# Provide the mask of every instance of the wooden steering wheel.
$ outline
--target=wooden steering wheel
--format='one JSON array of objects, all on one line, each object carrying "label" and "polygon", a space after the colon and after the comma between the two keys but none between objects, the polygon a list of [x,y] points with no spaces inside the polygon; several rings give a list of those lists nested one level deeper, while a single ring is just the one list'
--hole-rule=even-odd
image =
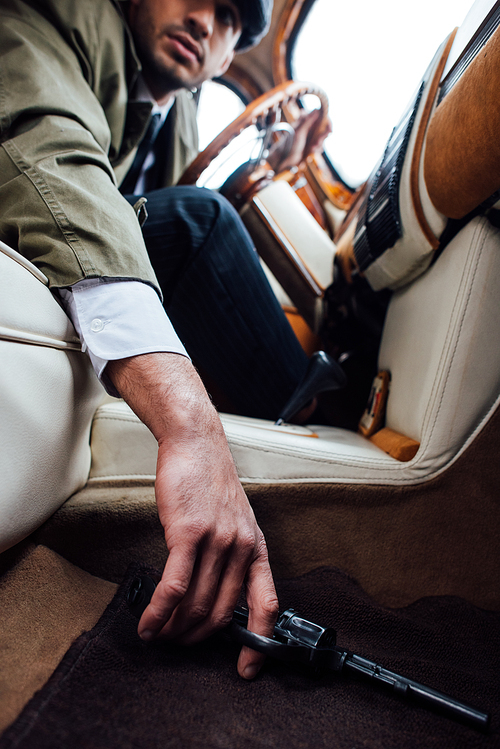
[{"label": "wooden steering wheel", "polygon": [[[201,152],[187,168],[178,181],[178,185],[190,185],[195,184],[202,173],[230,142],[245,129],[252,125],[261,124],[268,128],[280,122],[282,111],[286,109],[291,116],[297,117],[300,111],[297,104],[298,99],[308,93],[317,96],[320,101],[321,118],[318,122],[318,129],[324,126],[328,117],[328,99],[323,90],[313,84],[293,81],[289,81],[278,86],[259,97],[248,105],[242,114],[231,123]],[[269,165],[265,164],[261,176],[269,175],[270,169]],[[254,175],[251,181],[254,185],[259,179]],[[253,166],[253,171],[259,168],[259,164]],[[309,154],[304,152],[304,160]]]}]

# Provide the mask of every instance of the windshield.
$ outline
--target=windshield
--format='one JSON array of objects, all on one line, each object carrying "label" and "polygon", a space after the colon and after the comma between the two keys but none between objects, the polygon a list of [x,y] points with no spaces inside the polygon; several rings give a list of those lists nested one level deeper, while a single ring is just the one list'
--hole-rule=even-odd
[{"label": "windshield", "polygon": [[472,4],[472,0],[420,0],[417,4],[397,0],[359,0],[355,2],[335,3],[330,0],[316,0],[299,33],[292,51],[291,64],[294,79],[314,82],[325,90],[329,98],[333,131],[326,143],[326,152],[342,178],[353,188],[365,180],[382,154],[393,127],[400,117],[440,44],[456,26],[460,25]]}]

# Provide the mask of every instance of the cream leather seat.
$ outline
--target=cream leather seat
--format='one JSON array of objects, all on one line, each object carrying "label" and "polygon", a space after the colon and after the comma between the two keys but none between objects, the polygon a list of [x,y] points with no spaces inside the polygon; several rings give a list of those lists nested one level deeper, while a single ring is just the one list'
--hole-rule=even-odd
[{"label": "cream leather seat", "polygon": [[[423,595],[458,594],[485,608],[498,608],[499,534],[497,450],[500,444],[499,400],[500,388],[499,304],[500,274],[499,232],[484,218],[477,218],[464,228],[433,266],[412,284],[396,292],[389,308],[379,362],[392,373],[392,388],[388,400],[387,425],[421,443],[413,460],[401,463],[358,434],[335,428],[276,429],[272,423],[221,415],[241,478],[267,539],[275,574],[289,576],[326,564],[336,564],[356,577],[368,593],[389,606],[403,605]],[[3,245],[0,260],[5,287],[1,298],[0,363],[2,418],[0,425],[0,550],[5,550],[53,516],[34,537],[92,573],[119,580],[132,558],[156,559],[159,566],[166,552],[155,511],[153,488],[157,445],[150,434],[122,401],[100,402],[104,394],[80,349],[71,326],[36,269]],[[89,433],[92,419],[92,462],[90,466]]]},{"label": "cream leather seat", "polygon": [[0,274],[3,281],[0,297],[0,400],[1,404],[0,437],[0,552],[10,547],[36,529],[73,493],[86,483],[90,465],[89,435],[93,415],[104,393],[93,373],[87,356],[81,353],[79,341],[69,320],[50,292],[44,275],[15,251],[0,241]]},{"label": "cream leather seat", "polygon": [[[273,423],[222,414],[222,420],[243,483],[313,483],[317,482],[408,485],[426,481],[446,469],[477,435],[496,408],[500,397],[500,234],[485,218],[477,218],[464,228],[429,270],[412,284],[396,292],[389,307],[379,358],[380,367],[390,371],[392,378],[387,410],[386,426],[421,443],[417,453],[408,463],[396,460],[359,434],[336,428],[312,425],[309,429],[275,427]],[[93,460],[89,482],[154,480],[156,447],[154,439],[123,402],[105,403],[96,412],[92,434]]]},{"label": "cream leather seat", "polygon": [[[433,266],[411,285],[398,291],[391,302],[379,362],[393,374],[386,423],[421,442],[415,458],[402,464],[358,434],[335,428],[277,429],[272,423],[221,415],[242,480],[267,539],[275,575],[295,575],[325,564],[336,564],[356,577],[368,593],[386,605],[403,605],[423,595],[459,594],[485,608],[498,608],[498,472],[495,453],[500,442],[498,399],[500,393],[499,326],[500,256],[498,231],[480,217],[464,228]],[[156,515],[153,492],[156,445],[149,432],[120,400],[101,402],[104,394],[79,347],[70,324],[36,269],[3,245],[0,260],[5,287],[1,298],[0,367],[2,405],[0,467],[0,549],[5,550],[44,523],[34,538],[92,573],[119,581],[132,558],[154,559],[159,566],[166,550]],[[92,462],[90,466],[89,433],[92,419]]]}]

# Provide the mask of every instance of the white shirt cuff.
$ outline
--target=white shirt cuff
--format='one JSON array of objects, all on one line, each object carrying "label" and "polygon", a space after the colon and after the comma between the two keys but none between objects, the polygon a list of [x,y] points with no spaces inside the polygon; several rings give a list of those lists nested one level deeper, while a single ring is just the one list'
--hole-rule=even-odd
[{"label": "white shirt cuff", "polygon": [[72,321],[82,343],[82,350],[87,351],[97,375],[109,394],[120,397],[105,374],[107,362],[147,353],[166,352],[179,354],[189,358],[168,317],[155,290],[151,286],[139,281],[117,281],[105,278],[82,280],[69,289],[58,289],[66,311]]}]

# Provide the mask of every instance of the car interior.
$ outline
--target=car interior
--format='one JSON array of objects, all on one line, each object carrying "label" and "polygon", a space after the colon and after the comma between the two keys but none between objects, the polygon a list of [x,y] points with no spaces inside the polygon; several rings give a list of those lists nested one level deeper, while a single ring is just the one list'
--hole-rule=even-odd
[{"label": "car interior", "polygon": [[[486,610],[500,610],[500,472],[495,457],[500,449],[500,210],[497,162],[498,109],[494,98],[500,52],[500,2],[477,0],[458,31],[452,27],[423,72],[371,173],[358,188],[349,187],[326,154],[310,153],[300,166],[275,175],[266,161],[269,149],[302,110],[304,96],[319,102],[322,122],[335,115],[334,104],[316,84],[291,80],[290,48],[312,4],[301,0],[276,0],[271,31],[258,47],[237,57],[224,79],[249,104],[206,148],[181,177],[180,184],[193,184],[228,144],[250,125],[265,133],[260,154],[226,180],[222,191],[240,212],[294,330],[308,354],[332,345],[324,324],[339,275],[348,292],[359,280],[388,299],[371,368],[349,416],[333,426],[312,423],[304,426],[253,419],[221,409],[221,418],[242,482],[267,541],[274,575],[287,579],[329,564],[346,571],[381,605],[403,607],[425,596],[459,596]],[[6,710],[0,729],[6,728],[53,669],[75,635],[96,622],[134,558],[162,568],[167,554],[154,500],[156,441],[124,401],[108,396],[96,378],[71,323],[50,292],[46,276],[16,251],[0,241],[0,261],[3,283],[0,325],[2,514],[9,519],[0,530],[0,600],[6,615],[5,638],[29,617],[24,660],[5,659]],[[32,604],[19,607],[17,590],[26,584]],[[35,657],[38,664],[23,681],[17,678]],[[63,602],[51,583],[56,580],[68,594]]]}]

